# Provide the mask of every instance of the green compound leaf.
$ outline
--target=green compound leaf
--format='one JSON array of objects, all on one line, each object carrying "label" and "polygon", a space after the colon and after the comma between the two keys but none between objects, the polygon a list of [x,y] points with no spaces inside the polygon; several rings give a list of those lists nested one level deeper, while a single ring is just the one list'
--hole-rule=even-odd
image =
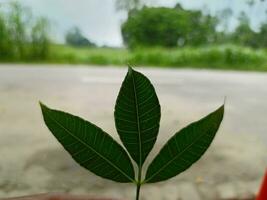
[{"label": "green compound leaf", "polygon": [[149,166],[146,174],[145,183],[151,183],[166,180],[175,176],[182,172],[188,168],[194,163],[203,155],[210,145],[220,125],[223,118],[224,112],[224,106],[221,106],[220,108],[199,121],[193,123],[183,129],[174,135],[165,145]]},{"label": "green compound leaf", "polygon": [[148,79],[142,74],[136,71],[129,67],[128,72],[123,82],[116,102],[115,111],[115,122],[117,130],[122,141],[124,145],[133,159],[138,165],[140,167],[142,166],[147,156],[153,147],[157,138],[159,127],[160,117],[161,115],[159,102],[154,88]]},{"label": "green compound leaf", "polygon": [[102,130],[93,124],[78,117],[64,112],[50,109],[41,103],[41,106],[43,117],[46,124],[49,129],[66,150],[70,153],[74,160],[82,166],[99,176],[118,182],[134,182],[134,170],[129,157],[123,148],[110,136]]}]

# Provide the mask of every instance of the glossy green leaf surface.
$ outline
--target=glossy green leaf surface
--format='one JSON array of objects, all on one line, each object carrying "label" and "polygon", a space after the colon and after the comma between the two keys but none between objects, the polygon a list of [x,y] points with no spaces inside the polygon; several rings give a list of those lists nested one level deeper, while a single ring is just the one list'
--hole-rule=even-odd
[{"label": "glossy green leaf surface", "polygon": [[224,105],[212,113],[200,120],[191,124],[180,131],[173,136],[164,146],[149,166],[147,172],[145,180],[146,183],[150,183],[162,181],[166,180],[175,176],[182,172],[188,168],[194,163],[203,155],[210,145],[220,125],[223,118],[224,112]]},{"label": "glossy green leaf surface", "polygon": [[148,79],[142,74],[129,68],[128,72],[123,82],[116,102],[115,111],[115,120],[116,128],[121,139],[124,145],[135,162],[137,163],[139,167],[142,166],[147,156],[153,147],[157,138],[158,133],[159,129],[160,117],[161,115],[159,102],[154,88]]},{"label": "glossy green leaf surface", "polygon": [[49,129],[66,150],[70,153],[74,160],[82,166],[99,176],[118,182],[134,182],[134,170],[129,157],[124,149],[110,136],[102,130],[93,124],[78,117],[67,113],[51,109],[42,104],[41,107],[44,120]]}]

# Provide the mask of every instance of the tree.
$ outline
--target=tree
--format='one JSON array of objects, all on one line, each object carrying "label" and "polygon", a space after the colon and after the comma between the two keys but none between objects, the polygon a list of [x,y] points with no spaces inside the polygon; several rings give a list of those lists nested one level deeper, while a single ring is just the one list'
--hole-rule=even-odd
[{"label": "tree", "polygon": [[15,55],[18,59],[22,59],[26,57],[27,57],[27,49],[26,45],[29,40],[29,38],[27,35],[27,28],[29,25],[31,17],[31,13],[28,9],[17,2],[12,2],[10,5],[10,9],[7,16],[8,20],[8,33],[10,38],[12,42],[11,46],[12,46]]},{"label": "tree", "polygon": [[31,57],[34,59],[44,59],[48,57],[49,51],[49,44],[48,31],[49,23],[46,19],[41,17],[40,19],[39,17],[32,28],[31,35],[31,52],[32,50]]},{"label": "tree", "polygon": [[175,8],[158,7],[156,8],[143,7],[142,9],[138,10],[132,10],[128,13],[128,17],[127,21],[123,24],[121,29],[124,42],[128,47],[132,48],[138,46],[160,46],[171,47],[188,45],[195,46],[207,43],[209,43],[215,39],[216,32],[215,30],[217,21],[216,18],[209,15],[204,15],[201,11],[196,11],[184,10],[180,5],[176,5]]},{"label": "tree", "polygon": [[91,42],[85,37],[83,35],[81,32],[81,31],[78,27],[74,27],[68,31],[65,37],[66,43],[70,45],[75,46],[81,47],[84,46],[91,47],[95,46],[95,44]]},{"label": "tree", "polygon": [[14,52],[12,51],[11,42],[10,38],[9,37],[8,28],[5,22],[5,19],[1,12],[0,14],[0,59],[6,59],[10,58],[14,56]]},{"label": "tree", "polygon": [[248,17],[245,12],[241,12],[239,18],[239,24],[235,31],[233,35],[233,42],[238,44],[246,46],[257,47],[256,37],[256,33],[252,30],[250,26],[250,22]]},{"label": "tree", "polygon": [[229,22],[231,18],[233,15],[233,11],[230,7],[226,7],[228,8],[225,8],[218,12],[217,17],[218,15],[219,22],[222,27],[222,28],[224,32],[228,32],[229,30]]},{"label": "tree", "polygon": [[261,44],[258,46],[262,47],[267,48],[267,36],[266,38],[267,32],[267,9],[265,12],[265,21],[261,24],[259,33],[258,34],[257,38],[258,44]]},{"label": "tree", "polygon": [[200,11],[187,11],[189,16],[188,19],[188,30],[185,34],[187,45],[193,46],[197,46],[205,44],[213,43],[217,40],[216,27],[218,23],[218,21],[216,17],[212,17],[211,15],[205,15]]},{"label": "tree", "polygon": [[266,38],[267,34],[267,23],[265,22],[266,23],[262,23],[260,29],[259,33],[258,33],[256,38],[254,39],[256,40],[258,45],[256,46],[260,47],[267,48],[267,36]]}]

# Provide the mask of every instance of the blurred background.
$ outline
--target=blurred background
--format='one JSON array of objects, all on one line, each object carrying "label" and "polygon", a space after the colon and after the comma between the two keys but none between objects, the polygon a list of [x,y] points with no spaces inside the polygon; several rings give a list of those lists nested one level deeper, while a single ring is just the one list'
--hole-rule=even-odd
[{"label": "blurred background", "polygon": [[218,1],[204,0],[75,0],[20,0],[16,1],[0,0],[0,197],[7,197],[54,191],[127,199],[133,199],[135,190],[132,185],[122,185],[99,178],[78,166],[63,149],[44,126],[38,102],[40,100],[53,108],[61,109],[83,117],[102,127],[118,141],[113,118],[114,105],[122,81],[127,71],[127,65],[131,65],[149,77],[155,86],[162,108],[162,117],[159,138],[148,160],[148,163],[172,134],[181,128],[213,111],[223,103],[226,96],[226,112],[223,124],[212,146],[202,159],[187,171],[169,181],[153,185],[146,185],[142,191],[142,199],[189,200],[245,200],[254,199],[267,166],[267,1],[261,0],[223,0]]}]

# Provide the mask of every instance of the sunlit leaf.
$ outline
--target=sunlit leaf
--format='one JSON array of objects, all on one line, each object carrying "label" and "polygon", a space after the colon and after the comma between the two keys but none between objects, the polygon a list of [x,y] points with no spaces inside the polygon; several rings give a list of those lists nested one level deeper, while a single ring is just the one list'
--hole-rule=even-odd
[{"label": "sunlit leaf", "polygon": [[151,150],[154,145],[158,135],[160,118],[161,115],[159,102],[154,88],[148,79],[142,74],[129,68],[128,72],[123,82],[116,102],[115,111],[115,121],[117,130],[122,141],[124,145],[133,159],[138,165],[140,167],[142,166],[147,156]]},{"label": "sunlit leaf", "polygon": [[99,176],[118,182],[134,182],[134,170],[129,157],[123,148],[110,136],[102,130],[93,124],[78,117],[64,112],[50,109],[44,105],[40,103],[44,120],[47,126],[56,138],[71,155],[77,163]]},{"label": "sunlit leaf", "polygon": [[220,125],[223,118],[224,110],[224,105],[217,110],[207,116],[199,121],[193,123],[183,129],[174,135],[166,144],[152,162],[149,166],[146,175],[145,182],[150,183],[166,180],[177,175],[182,172],[188,168],[194,163],[203,155],[210,145]]}]

